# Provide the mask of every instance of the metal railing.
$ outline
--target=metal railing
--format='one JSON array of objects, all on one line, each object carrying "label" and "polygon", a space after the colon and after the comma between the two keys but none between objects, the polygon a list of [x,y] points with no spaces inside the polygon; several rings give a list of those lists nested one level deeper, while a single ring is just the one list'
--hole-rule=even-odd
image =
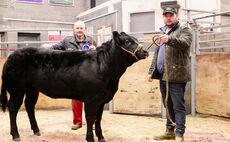
[{"label": "metal railing", "polygon": [[[203,15],[207,15],[208,13],[208,15],[212,14],[216,14],[217,13],[216,11],[212,11],[202,10],[194,9],[182,8],[181,10],[185,12],[187,16],[186,19],[183,19],[180,21],[185,22],[190,24],[194,23],[192,24],[195,24],[193,20],[195,17],[198,18],[203,17]],[[218,25],[222,24],[219,22],[215,22],[217,21],[215,17],[213,17],[213,19],[208,21],[206,20],[202,20],[196,21],[196,25],[198,24],[202,24],[200,25],[205,24]]]},{"label": "metal railing", "polygon": [[[8,56],[20,46],[18,45],[25,45],[22,47],[30,47],[35,45],[38,46],[52,46],[52,45],[57,43],[61,41],[60,40],[54,41],[50,41],[47,39],[48,40],[42,41],[7,41],[7,40],[0,42],[0,55],[6,57]],[[34,33],[45,32],[43,31],[47,32],[47,35],[45,35],[48,38],[48,31],[58,31],[61,40],[62,31],[71,31],[72,33],[72,29],[62,29],[58,28],[48,29],[30,29],[26,28],[28,29],[0,29],[0,33],[4,33],[15,32],[20,33],[18,32],[25,33],[29,33],[33,34]],[[145,46],[143,47],[148,47],[152,42],[152,36],[155,34],[159,34],[159,32],[150,31],[148,32],[138,32],[126,33],[133,36],[137,38],[139,41],[141,43]],[[98,40],[98,38],[102,39],[104,40],[99,42],[101,43],[106,42],[104,39],[107,39],[104,37],[112,37],[112,33],[108,34],[97,34],[93,33],[95,34],[86,34],[90,36],[96,41]],[[153,45],[153,48],[150,49],[150,51],[153,51],[154,47]],[[45,33],[42,35],[39,36],[44,36]],[[98,46],[100,46],[99,44]]]},{"label": "metal railing", "polygon": [[[222,12],[206,15],[208,16],[203,16],[195,18],[193,18],[193,22],[195,23],[195,27],[193,29],[193,41],[191,55],[191,76],[192,80],[191,85],[191,114],[194,115],[196,114],[196,65],[196,56],[202,53],[209,52],[227,52],[230,47],[230,35],[229,37],[230,29],[230,24],[222,24],[222,23],[218,25],[212,24],[208,27],[199,27],[197,23],[200,21],[198,20],[203,20],[207,18],[225,15],[230,13],[230,11],[224,11],[226,12]],[[226,28],[229,30],[222,30]],[[220,30],[215,30],[218,29]]]}]

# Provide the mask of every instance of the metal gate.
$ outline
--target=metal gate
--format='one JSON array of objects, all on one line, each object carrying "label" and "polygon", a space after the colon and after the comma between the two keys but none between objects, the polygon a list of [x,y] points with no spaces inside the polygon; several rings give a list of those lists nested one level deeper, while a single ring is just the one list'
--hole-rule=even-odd
[{"label": "metal gate", "polygon": [[[203,27],[198,24],[200,20],[204,20],[211,17],[222,16],[221,18],[230,18],[230,11],[222,12],[196,18],[193,19],[194,23],[193,32],[193,45],[191,54],[192,68],[192,89],[191,93],[192,93],[191,99],[192,107],[191,111],[194,116],[197,112],[228,117],[229,117],[230,111],[229,103],[225,103],[226,100],[230,100],[230,77],[229,73],[230,65],[230,24],[222,22],[219,24],[212,23],[211,26]],[[209,70],[214,68],[215,70],[211,71]],[[216,92],[217,94],[209,95]],[[204,61],[206,63],[200,63]],[[212,77],[216,76],[216,78]],[[218,80],[224,80],[222,81]]]}]

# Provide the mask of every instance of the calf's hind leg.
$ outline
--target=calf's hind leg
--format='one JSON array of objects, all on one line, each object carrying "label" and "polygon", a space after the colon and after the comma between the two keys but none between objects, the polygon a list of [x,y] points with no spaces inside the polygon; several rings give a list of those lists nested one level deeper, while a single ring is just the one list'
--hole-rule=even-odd
[{"label": "calf's hind leg", "polygon": [[87,142],[95,142],[93,133],[92,128],[93,125],[96,119],[97,108],[99,107],[94,107],[96,106],[92,103],[85,103],[85,113],[87,124],[87,129],[86,138]]},{"label": "calf's hind leg", "polygon": [[9,109],[10,123],[10,132],[12,136],[14,141],[20,141],[20,136],[18,132],[17,121],[16,123],[17,115],[17,114],[21,105],[23,101],[24,93],[10,93],[9,106],[8,105]]},{"label": "calf's hind leg", "polygon": [[95,125],[96,129],[95,130],[97,138],[98,136],[98,141],[101,142],[106,142],[106,139],[105,141],[103,134],[102,136],[101,122],[103,112],[104,104],[102,104],[99,108],[97,112],[97,115]]},{"label": "calf's hind leg", "polygon": [[37,102],[39,94],[39,91],[35,90],[31,90],[33,89],[26,91],[25,107],[28,115],[31,126],[31,128],[33,131],[35,135],[40,136],[41,134],[40,135],[40,130],[39,130],[35,116],[35,106]]}]

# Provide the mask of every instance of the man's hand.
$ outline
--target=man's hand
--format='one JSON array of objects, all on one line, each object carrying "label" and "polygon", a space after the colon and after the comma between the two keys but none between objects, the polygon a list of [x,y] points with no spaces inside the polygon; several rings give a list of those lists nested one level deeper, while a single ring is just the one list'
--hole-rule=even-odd
[{"label": "man's hand", "polygon": [[168,43],[170,39],[170,36],[168,35],[161,35],[159,38],[161,42],[162,40],[162,43]]},{"label": "man's hand", "polygon": [[89,50],[96,50],[96,47],[94,45],[90,45],[92,46],[89,46]]},{"label": "man's hand", "polygon": [[152,82],[153,80],[151,76],[152,75],[148,75],[148,82]]},{"label": "man's hand", "polygon": [[50,44],[44,43],[46,44],[43,44],[39,47],[49,49],[53,46]]}]

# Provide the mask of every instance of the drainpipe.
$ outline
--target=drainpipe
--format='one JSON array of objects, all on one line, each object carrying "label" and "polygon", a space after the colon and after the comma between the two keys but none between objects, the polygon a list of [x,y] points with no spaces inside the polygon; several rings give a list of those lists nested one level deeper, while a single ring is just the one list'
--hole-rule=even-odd
[{"label": "drainpipe", "polygon": [[94,8],[96,5],[96,0],[90,0],[90,8]]}]

